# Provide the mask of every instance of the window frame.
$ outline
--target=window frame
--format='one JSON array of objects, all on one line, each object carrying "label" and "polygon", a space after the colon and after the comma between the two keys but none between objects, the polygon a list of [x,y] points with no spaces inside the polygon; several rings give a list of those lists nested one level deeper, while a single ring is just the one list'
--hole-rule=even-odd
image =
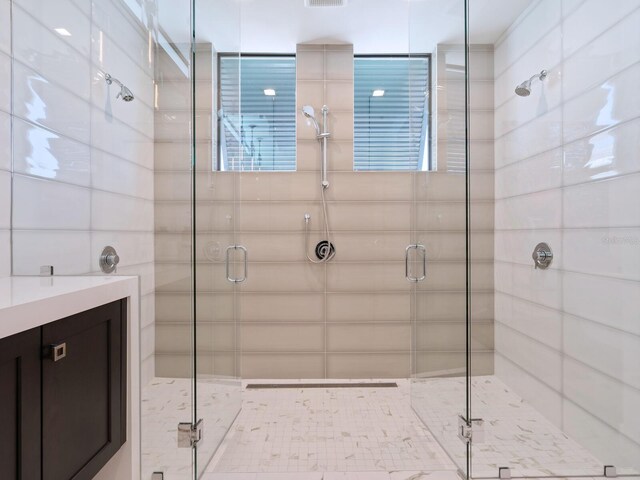
[{"label": "window frame", "polygon": [[[401,172],[427,172],[436,171],[437,165],[433,156],[433,104],[432,95],[433,87],[432,76],[433,68],[432,64],[434,56],[430,53],[421,53],[417,54],[407,53],[400,54],[354,54],[354,72],[355,72],[355,59],[360,58],[371,59],[398,58],[402,59],[423,58],[427,59],[427,89],[425,105],[425,112],[428,123],[426,133],[426,137],[422,143],[421,148],[422,155],[418,165],[424,164],[424,155],[427,154],[427,167],[414,170],[355,170],[355,127],[354,130],[354,145],[353,168],[353,172],[369,172],[378,173]],[[354,99],[354,125],[355,123],[355,97]],[[355,73],[354,74],[354,94],[355,92]]]}]

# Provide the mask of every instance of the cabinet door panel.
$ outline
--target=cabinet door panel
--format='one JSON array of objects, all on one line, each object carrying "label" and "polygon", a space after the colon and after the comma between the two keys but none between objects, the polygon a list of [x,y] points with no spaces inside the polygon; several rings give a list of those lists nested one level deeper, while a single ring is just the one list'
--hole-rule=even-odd
[{"label": "cabinet door panel", "polygon": [[0,340],[0,477],[4,479],[35,480],[40,478],[40,359],[40,329],[35,329]]},{"label": "cabinet door panel", "polygon": [[[122,374],[121,354],[123,347],[122,302],[114,302],[44,326],[42,343],[45,354],[42,365],[43,381],[42,385],[43,443],[43,480],[79,480],[92,478],[124,442],[121,418],[124,413],[121,384]],[[49,345],[66,344],[66,356],[58,361],[48,357]]]}]

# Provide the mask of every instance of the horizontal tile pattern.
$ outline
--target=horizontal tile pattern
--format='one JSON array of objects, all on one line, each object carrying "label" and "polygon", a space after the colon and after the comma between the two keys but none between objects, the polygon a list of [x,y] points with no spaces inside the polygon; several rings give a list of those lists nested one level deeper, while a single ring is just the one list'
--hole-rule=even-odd
[{"label": "horizontal tile pattern", "polygon": [[320,353],[302,353],[298,354],[244,354],[242,357],[242,370],[244,378],[269,378],[292,379],[307,378],[311,379],[316,378],[323,378],[325,374],[324,362],[325,364],[324,354]]},{"label": "horizontal tile pattern", "polygon": [[[148,34],[114,1],[101,2],[94,13],[89,0],[64,0],[54,3],[35,0],[15,0],[8,16],[9,1],[0,4],[0,91],[0,179],[3,194],[13,192],[13,205],[0,197],[0,255],[3,264],[0,275],[37,275],[41,265],[53,265],[56,274],[71,275],[97,273],[99,253],[105,245],[114,245],[121,258],[118,274],[141,275],[141,338],[143,383],[154,376],[155,327],[153,292],[153,174],[153,112],[149,106],[153,97],[153,72],[149,55]],[[111,72],[130,86],[137,96],[132,104],[116,101],[113,90],[108,89],[98,70]],[[6,221],[10,208],[12,213],[12,242]],[[54,28],[66,28],[72,35],[62,37]],[[5,182],[8,173],[13,172],[13,186]],[[145,52],[132,59],[127,52]],[[11,100],[13,117],[9,116]]]},{"label": "horizontal tile pattern", "polygon": [[[471,374],[493,373],[494,259],[494,204],[495,192],[494,169],[494,54],[492,45],[474,45],[469,51],[469,114],[470,208],[467,212],[464,201],[467,193],[463,154],[465,142],[464,90],[465,78],[461,71],[449,66],[462,64],[460,48],[439,45],[437,49],[437,113],[438,135],[437,156],[438,176],[416,177],[416,239],[426,247],[428,261],[426,281],[418,284],[415,305],[415,326],[412,339],[414,372],[420,377],[461,376],[468,370],[467,339],[466,257],[467,239],[465,233],[467,213],[470,226],[471,296]],[[415,389],[412,393],[414,409],[430,409]],[[446,442],[442,431],[434,432],[440,443]]]},{"label": "horizontal tile pattern", "polygon": [[392,293],[386,292],[364,293],[329,292],[326,299],[327,317],[328,322],[362,322],[368,324],[372,322],[404,322],[408,323],[411,319],[411,296],[410,292],[402,293]]},{"label": "horizontal tile pattern", "polygon": [[243,353],[254,352],[321,352],[323,349],[323,326],[320,324],[288,324],[284,325],[274,324],[245,324],[240,327],[242,342],[242,349]]},{"label": "horizontal tile pattern", "polygon": [[400,352],[409,350],[411,329],[409,324],[381,324],[371,325],[342,323],[338,325],[329,325],[327,328],[327,350],[331,352],[360,352],[373,351],[380,352],[391,351]]},{"label": "horizontal tile pattern", "polygon": [[407,351],[406,353],[333,353],[327,354],[326,364],[328,378],[398,378],[405,374],[410,368],[410,356]]},{"label": "horizontal tile pattern", "polygon": [[[429,361],[443,368],[458,363],[465,337],[463,325],[465,294],[465,175],[445,169],[426,173],[390,172],[352,172],[352,53],[315,46],[298,52],[298,103],[329,104],[333,137],[329,143],[330,173],[326,194],[332,241],[338,249],[334,260],[326,266],[311,264],[305,257],[324,236],[320,192],[320,152],[312,130],[301,124],[297,130],[298,168],[297,172],[212,172],[206,147],[196,166],[196,320],[206,326],[235,323],[237,327],[236,352],[241,352],[237,373],[246,378],[293,378],[410,376],[412,321],[424,322],[421,332],[438,332],[423,344],[423,349],[440,353]],[[189,152],[184,142],[189,131],[174,133],[164,127],[156,131],[155,205],[156,309],[161,328],[158,332],[158,366],[176,372],[167,359],[180,353],[169,348],[172,329],[183,328],[180,338],[188,338],[188,303],[192,286],[189,262],[192,251]],[[472,181],[472,210],[474,271],[478,291],[473,311],[483,323],[474,344],[484,352],[492,351],[493,227],[493,86],[486,78],[474,83],[474,135],[478,161]],[[417,241],[425,244],[429,261],[428,278],[415,294],[404,273],[405,246]],[[187,88],[161,63],[166,80],[159,85],[160,109],[155,117],[158,122],[179,107]],[[242,244],[248,248],[248,279],[234,288],[225,278],[224,251],[230,244]],[[490,47],[477,49],[479,66],[491,61]],[[208,118],[209,96],[199,98],[198,114]],[[304,214],[311,214],[309,245],[305,245]],[[458,77],[441,80],[452,82],[451,96],[464,85]],[[214,357],[222,351],[202,344],[201,352]],[[491,374],[493,362],[483,361],[481,370]],[[447,116],[444,108],[437,114]]]},{"label": "horizontal tile pattern", "polygon": [[[587,0],[579,3],[539,1],[507,32],[496,49],[496,154],[495,253],[496,373],[529,402],[604,463],[640,469],[640,426],[632,406],[638,403],[640,354],[637,321],[640,305],[637,300],[640,286],[640,227],[637,160],[640,99],[636,86],[639,78],[640,3],[621,0],[613,8],[605,2]],[[554,262],[548,270],[534,270],[530,255],[535,244],[546,240],[554,251]],[[535,85],[529,98],[515,97],[513,87],[541,67],[551,69],[548,79]],[[516,460],[503,458],[502,463]]]}]

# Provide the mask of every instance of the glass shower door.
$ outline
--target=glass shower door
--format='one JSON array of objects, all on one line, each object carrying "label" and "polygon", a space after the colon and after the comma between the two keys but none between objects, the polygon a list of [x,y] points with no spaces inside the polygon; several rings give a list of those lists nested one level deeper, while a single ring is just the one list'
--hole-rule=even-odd
[{"label": "glass shower door", "polygon": [[[236,56],[240,49],[239,22],[240,4],[235,2],[214,2],[196,0],[193,4],[194,12],[192,55],[195,67],[192,78],[194,108],[192,148],[194,155],[193,179],[195,192],[194,199],[194,245],[193,258],[195,271],[194,328],[195,421],[200,423],[204,433],[195,450],[195,476],[199,479],[205,471],[215,469],[215,454],[241,408],[241,390],[237,323],[237,287],[247,275],[246,252],[238,244],[235,231],[239,210],[236,194],[237,173],[226,168],[222,156],[226,146],[220,123],[237,112],[223,112],[218,99],[219,72],[218,59],[221,51],[227,59]],[[230,77],[225,83],[228,95],[236,99],[240,97],[239,70],[230,69],[225,71]]]},{"label": "glass shower door", "polygon": [[[420,33],[428,23],[454,19],[458,27],[445,41],[432,46],[431,95],[430,99],[432,119],[430,169],[414,174],[414,242],[426,256],[426,279],[415,282],[413,293],[414,326],[413,331],[412,406],[448,456],[446,469],[456,469],[466,478],[468,471],[468,443],[461,435],[461,429],[468,430],[468,368],[469,328],[467,310],[469,306],[468,287],[472,268],[484,276],[490,267],[484,262],[470,264],[468,245],[468,183],[470,179],[467,154],[467,101],[466,2],[458,2],[445,8],[437,2],[411,3],[412,32],[411,51],[418,51],[422,37]],[[414,260],[412,268],[421,269],[419,255]]]}]

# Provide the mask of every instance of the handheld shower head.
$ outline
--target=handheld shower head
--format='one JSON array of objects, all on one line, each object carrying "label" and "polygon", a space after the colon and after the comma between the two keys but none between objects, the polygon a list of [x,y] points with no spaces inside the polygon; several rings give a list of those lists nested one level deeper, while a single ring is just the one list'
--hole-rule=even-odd
[{"label": "handheld shower head", "polygon": [[135,98],[133,94],[130,89],[117,79],[113,77],[109,74],[105,72],[105,80],[108,85],[115,83],[120,87],[120,91],[115,98],[122,98],[126,102],[131,102]]},{"label": "handheld shower head", "polygon": [[314,118],[315,116],[315,111],[313,107],[309,105],[306,105],[302,107],[302,111],[304,115],[308,118]]},{"label": "handheld shower head", "polygon": [[518,85],[515,89],[515,92],[518,96],[525,97],[529,96],[531,93],[531,84],[533,80],[537,78],[541,81],[545,79],[548,74],[547,70],[543,70],[538,74],[536,74],[527,80]]},{"label": "handheld shower head", "polygon": [[302,107],[302,112],[306,118],[310,120],[312,123],[316,131],[316,135],[319,136],[320,134],[320,128],[318,123],[316,119],[315,118],[315,111],[313,107],[309,105],[306,105]]}]

